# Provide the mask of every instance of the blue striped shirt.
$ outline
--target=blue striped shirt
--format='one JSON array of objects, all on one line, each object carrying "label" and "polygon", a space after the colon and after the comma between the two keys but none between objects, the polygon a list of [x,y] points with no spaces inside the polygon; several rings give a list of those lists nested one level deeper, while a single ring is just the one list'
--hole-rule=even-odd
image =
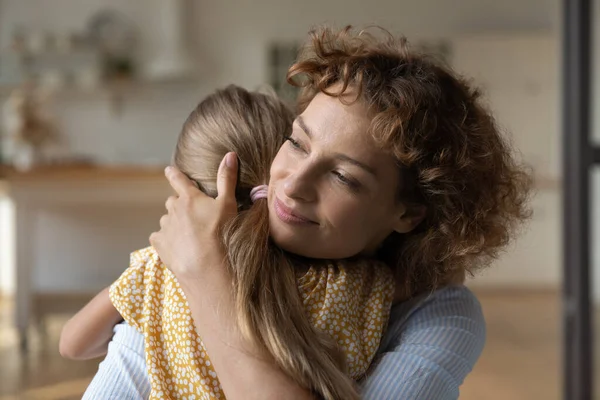
[{"label": "blue striped shirt", "polygon": [[[394,306],[391,313],[389,326],[384,336],[377,356],[366,378],[361,382],[362,398],[382,400],[391,399],[414,400],[456,400],[459,395],[459,388],[481,354],[485,340],[485,323],[479,302],[470,290],[464,286],[451,286]],[[123,323],[115,326],[114,337],[110,343],[107,355],[83,397],[87,400],[112,399],[147,399],[151,390],[144,358],[144,340],[142,335],[133,328]]]}]

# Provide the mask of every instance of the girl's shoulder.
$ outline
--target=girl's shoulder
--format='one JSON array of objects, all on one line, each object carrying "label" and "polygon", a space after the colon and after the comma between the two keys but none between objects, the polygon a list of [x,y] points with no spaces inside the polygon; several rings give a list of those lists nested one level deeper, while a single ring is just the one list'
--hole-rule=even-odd
[{"label": "girl's shoulder", "polygon": [[149,246],[149,247],[144,248],[134,251],[130,254],[130,268],[144,268],[152,266],[160,263],[160,259],[157,252],[153,247]]},{"label": "girl's shoulder", "polygon": [[385,301],[391,303],[393,298],[395,286],[394,274],[386,264],[375,260],[367,259],[354,259],[349,260],[315,263],[304,270],[297,270],[297,280],[301,292],[309,293],[318,288],[329,291],[333,290],[344,292],[354,298],[360,294],[364,297],[371,297],[375,291],[384,293]]}]

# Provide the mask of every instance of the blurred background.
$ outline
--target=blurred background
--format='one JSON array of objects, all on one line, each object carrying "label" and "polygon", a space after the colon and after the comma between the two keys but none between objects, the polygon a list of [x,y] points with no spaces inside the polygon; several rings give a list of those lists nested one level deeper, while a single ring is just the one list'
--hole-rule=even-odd
[{"label": "blurred background", "polygon": [[[157,229],[165,198],[170,194],[161,171],[168,164],[181,124],[200,99],[214,89],[232,83],[253,89],[268,83],[289,100],[295,93],[284,85],[285,72],[310,27],[320,23],[345,24],[380,24],[395,33],[406,34],[413,44],[446,60],[457,71],[473,78],[482,89],[499,122],[535,172],[537,193],[533,200],[534,218],[520,238],[493,267],[468,282],[482,303],[488,324],[487,345],[481,358],[461,389],[461,399],[560,399],[562,387],[560,297],[562,274],[561,234],[561,3],[557,0],[328,0],[295,2],[280,0],[118,0],[0,0],[0,257],[0,399],[79,399],[101,360],[74,362],[61,359],[56,346],[61,327],[75,310],[118,277],[128,265],[128,252],[147,245],[148,234]],[[593,304],[600,302],[600,252],[593,252]],[[600,142],[600,102],[593,102],[594,140]],[[594,174],[593,199],[600,195],[600,174]],[[600,226],[600,213],[593,212],[594,231]],[[600,53],[596,53],[593,71],[600,71]],[[593,18],[600,26],[600,11],[596,5]],[[593,86],[596,99],[600,98],[600,84]],[[600,249],[600,242],[594,239],[591,246]]]}]

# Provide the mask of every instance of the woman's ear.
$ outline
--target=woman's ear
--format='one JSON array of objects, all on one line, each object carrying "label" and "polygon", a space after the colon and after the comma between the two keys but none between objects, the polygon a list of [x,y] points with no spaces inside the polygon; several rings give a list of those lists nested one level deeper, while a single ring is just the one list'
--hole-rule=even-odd
[{"label": "woman's ear", "polygon": [[415,229],[418,225],[422,222],[426,215],[427,209],[424,205],[414,205],[400,204],[399,207],[397,219],[393,227],[394,231],[398,233],[408,233]]}]

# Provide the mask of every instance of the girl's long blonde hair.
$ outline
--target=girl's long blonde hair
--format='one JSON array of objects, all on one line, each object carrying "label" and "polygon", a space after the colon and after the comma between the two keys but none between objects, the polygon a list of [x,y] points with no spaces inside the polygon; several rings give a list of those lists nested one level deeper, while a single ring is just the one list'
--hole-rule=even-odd
[{"label": "girl's long blonde hair", "polygon": [[250,197],[251,188],[268,183],[270,166],[277,152],[291,131],[294,115],[283,103],[272,95],[250,92],[235,86],[230,86],[209,96],[198,105],[185,122],[177,143],[174,159],[175,165],[195,181],[204,192],[215,198],[218,166],[226,153],[233,151],[238,155],[240,168],[236,191],[240,212],[222,234],[233,278],[233,289],[239,326],[244,335],[265,348],[281,369],[302,386],[309,389],[317,396],[328,399],[359,399],[353,380],[345,374],[345,358],[331,337],[313,328],[299,294],[294,257],[285,253],[270,241],[267,203],[264,199],[252,204]]}]

